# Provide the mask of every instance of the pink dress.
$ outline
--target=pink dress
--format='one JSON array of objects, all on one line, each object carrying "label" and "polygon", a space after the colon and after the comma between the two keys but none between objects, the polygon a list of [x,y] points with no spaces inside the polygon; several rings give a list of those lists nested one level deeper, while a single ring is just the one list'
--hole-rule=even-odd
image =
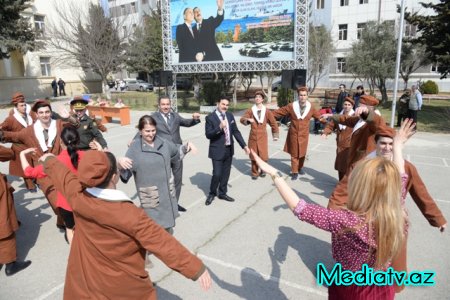
[{"label": "pink dress", "polygon": [[[362,269],[362,265],[366,264],[370,267],[375,269],[376,253],[377,244],[374,235],[373,228],[366,223],[364,217],[346,209],[336,210],[328,209],[318,205],[306,203],[302,198],[299,202],[294,210],[294,214],[301,220],[311,224],[319,228],[332,233],[332,255],[336,262],[341,264],[343,270],[348,270],[354,272]],[[356,293],[365,299],[376,296],[385,295],[381,299],[392,299],[395,293],[393,286],[331,286],[329,289],[330,300],[333,293],[341,295],[356,295]],[[403,208],[406,194],[406,185],[408,178],[408,174],[401,174],[402,186],[402,192],[401,199]],[[390,266],[391,262],[389,262],[381,269],[385,270]],[[358,299],[360,298],[351,297],[347,299]]]}]

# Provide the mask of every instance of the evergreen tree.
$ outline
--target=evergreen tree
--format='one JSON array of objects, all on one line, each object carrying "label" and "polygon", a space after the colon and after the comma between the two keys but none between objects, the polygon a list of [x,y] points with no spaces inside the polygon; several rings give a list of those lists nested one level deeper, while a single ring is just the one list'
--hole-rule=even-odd
[{"label": "evergreen tree", "polygon": [[143,71],[147,73],[151,73],[155,70],[163,69],[163,58],[161,12],[159,8],[146,17],[145,16],[143,28],[137,28],[133,36],[130,40],[127,52],[127,58],[126,63],[130,71],[138,72]]},{"label": "evergreen tree", "polygon": [[418,13],[421,11],[413,13],[405,12],[405,18],[409,23],[417,26],[418,32],[418,37],[414,41],[425,46],[431,60],[437,62],[439,71],[442,75],[441,79],[446,78],[450,70],[450,1],[446,0],[441,0],[437,3],[419,3],[425,8],[434,10],[434,15],[423,16]]},{"label": "evergreen tree", "polygon": [[37,46],[35,39],[35,34],[28,19],[21,16],[20,13],[30,6],[26,4],[27,0],[0,0],[0,60],[4,58],[9,58],[9,54],[11,51],[18,50],[24,53],[35,50]]}]

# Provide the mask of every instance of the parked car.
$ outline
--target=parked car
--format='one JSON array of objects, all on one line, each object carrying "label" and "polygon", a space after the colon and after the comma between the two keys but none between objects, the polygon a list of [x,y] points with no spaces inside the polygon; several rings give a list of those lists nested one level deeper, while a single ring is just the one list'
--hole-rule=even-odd
[{"label": "parked car", "polygon": [[223,43],[221,47],[224,48],[232,48],[233,47],[231,43],[227,42]]},{"label": "parked car", "polygon": [[124,80],[126,85],[125,89],[127,90],[144,91],[153,91],[153,85],[149,83],[142,80],[136,79],[126,79]]},{"label": "parked car", "polygon": [[188,78],[177,78],[176,81],[176,85],[178,90],[188,90],[192,89],[192,80]]},{"label": "parked car", "polygon": [[282,85],[282,82],[283,81],[279,80],[273,83],[272,84],[272,91],[277,92]]},{"label": "parked car", "polygon": [[255,43],[248,43],[243,46],[243,47],[239,49],[239,53],[242,55],[246,56],[262,58],[267,57],[272,53],[271,49],[265,46],[265,44],[259,45]]}]

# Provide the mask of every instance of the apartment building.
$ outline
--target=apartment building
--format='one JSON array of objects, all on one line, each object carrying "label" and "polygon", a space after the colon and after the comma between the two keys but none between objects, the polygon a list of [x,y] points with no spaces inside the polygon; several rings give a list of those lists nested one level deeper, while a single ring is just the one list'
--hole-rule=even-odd
[{"label": "apartment building", "polygon": [[66,11],[75,7],[81,11],[87,12],[90,3],[98,4],[98,0],[81,0],[83,1],[71,0],[60,1],[54,0],[35,0],[30,2],[30,7],[23,12],[23,16],[30,21],[37,34],[37,38],[45,47],[33,52],[30,51],[23,55],[18,51],[13,51],[9,59],[0,60],[0,103],[5,103],[9,102],[11,95],[17,91],[22,91],[29,100],[40,98],[51,97],[52,95],[51,83],[54,78],[58,79],[62,78],[66,83],[65,91],[67,96],[71,96],[84,93],[88,93],[101,92],[101,82],[99,76],[89,71],[85,71],[78,67],[74,67],[66,62],[57,60],[58,56],[57,52],[46,44],[49,37],[47,31],[49,24],[55,24],[62,27],[61,16],[57,9],[62,9]]},{"label": "apartment building", "polygon": [[[400,15],[397,11],[397,6],[401,4],[401,0],[311,0],[311,22],[316,25],[324,24],[327,28],[331,29],[333,39],[336,51],[329,64],[329,74],[319,82],[319,86],[335,88],[341,83],[345,83],[348,87],[353,83],[354,86],[361,84],[358,80],[354,81],[353,75],[346,73],[346,58],[351,49],[352,44],[357,42],[367,22],[372,21],[382,22],[385,21],[390,21],[395,23],[397,30],[399,26]],[[437,70],[436,64],[431,64],[421,68],[417,72],[413,73],[409,81],[409,85],[416,83],[419,80],[423,81],[432,80],[437,83],[441,91],[450,91],[450,79],[440,80],[440,75]],[[405,4],[408,10],[422,14],[428,14],[434,12],[431,10],[426,10],[415,0],[405,0]],[[413,37],[417,34],[415,26],[405,23],[404,26],[404,36],[408,36]],[[393,88],[393,80],[389,80],[387,84],[388,89]],[[400,78],[399,87],[403,88],[403,82]],[[434,0],[424,2],[439,2]]]}]

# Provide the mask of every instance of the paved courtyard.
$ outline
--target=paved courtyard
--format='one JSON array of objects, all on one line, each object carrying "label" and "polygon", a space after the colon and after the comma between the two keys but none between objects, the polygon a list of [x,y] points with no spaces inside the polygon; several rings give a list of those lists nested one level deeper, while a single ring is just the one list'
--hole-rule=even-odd
[{"label": "paved courtyard", "polygon": [[[152,280],[157,283],[159,299],[327,299],[327,289],[315,283],[316,264],[321,262],[329,268],[333,266],[330,247],[330,235],[296,219],[281,199],[270,178],[261,178],[255,181],[250,179],[250,162],[244,151],[237,147],[229,184],[229,194],[237,200],[233,203],[216,199],[209,207],[204,205],[211,177],[212,165],[208,157],[208,141],[204,134],[204,115],[201,124],[194,127],[182,129],[182,139],[191,141],[200,149],[197,155],[188,155],[184,162],[184,182],[180,203],[189,210],[178,218],[174,236],[200,257],[208,267],[214,280],[211,291],[203,292],[198,284],[169,269],[158,261],[154,261],[155,267],[149,270]],[[12,277],[6,277],[2,269],[0,273],[0,299],[62,299],[66,266],[69,250],[61,232],[55,226],[55,217],[42,193],[29,193],[22,190],[22,179],[10,177],[15,188],[16,209],[22,225],[17,234],[19,258],[33,260],[30,267]],[[411,222],[408,244],[408,261],[410,270],[431,270],[436,272],[436,285],[432,287],[409,287],[396,298],[400,299],[446,299],[450,293],[450,261],[448,254],[450,247],[450,227],[443,235],[435,228],[430,226],[408,195],[407,201]],[[450,197],[446,186],[450,184],[450,134],[427,134],[418,132],[409,142],[404,151],[406,158],[415,164],[427,187],[446,217],[450,219]],[[294,182],[287,180],[291,187],[304,199],[326,206],[328,197],[337,182],[337,173],[333,168],[336,149],[334,135],[326,139],[311,134],[305,168],[306,174]],[[117,156],[124,155],[127,143],[136,133],[135,125],[144,112],[131,111],[132,125],[125,126],[115,123],[107,124],[108,132],[104,135],[112,152]],[[290,166],[289,156],[282,151],[287,131],[286,127],[281,127],[279,142],[269,142],[270,162],[288,177]],[[117,186],[137,201],[134,182]],[[247,140],[249,128],[238,123],[243,136]],[[0,171],[7,173],[7,163],[0,163]],[[0,121],[5,118],[7,111],[3,109],[0,113]]]}]

